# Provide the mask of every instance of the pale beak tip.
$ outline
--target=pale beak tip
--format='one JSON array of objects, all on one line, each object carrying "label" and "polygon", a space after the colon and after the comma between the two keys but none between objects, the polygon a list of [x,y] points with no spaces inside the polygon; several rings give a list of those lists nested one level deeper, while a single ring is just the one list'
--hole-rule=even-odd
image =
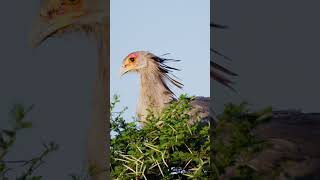
[{"label": "pale beak tip", "polygon": [[125,71],[122,67],[119,72],[119,77],[121,78],[125,73]]}]

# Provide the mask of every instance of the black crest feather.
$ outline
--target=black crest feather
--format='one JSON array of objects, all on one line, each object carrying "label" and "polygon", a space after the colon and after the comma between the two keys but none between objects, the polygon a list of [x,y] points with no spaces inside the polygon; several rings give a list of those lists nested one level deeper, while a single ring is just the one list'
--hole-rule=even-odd
[{"label": "black crest feather", "polygon": [[153,59],[158,65],[159,72],[160,72],[162,77],[161,77],[163,85],[165,86],[168,91],[174,95],[174,94],[171,89],[170,89],[166,83],[166,80],[173,85],[179,88],[180,89],[182,89],[183,85],[178,79],[175,75],[171,74],[175,71],[180,71],[180,69],[174,68],[166,64],[168,62],[178,62],[182,60],[178,60],[174,59],[162,58],[154,55],[150,58]]}]

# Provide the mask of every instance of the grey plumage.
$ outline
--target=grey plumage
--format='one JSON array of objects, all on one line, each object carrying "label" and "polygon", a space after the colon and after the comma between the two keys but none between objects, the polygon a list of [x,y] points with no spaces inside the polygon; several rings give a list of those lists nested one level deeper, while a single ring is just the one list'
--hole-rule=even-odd
[{"label": "grey plumage", "polygon": [[[147,109],[152,110],[158,116],[166,106],[171,102],[177,100],[176,96],[170,88],[174,86],[178,88],[182,88],[183,84],[177,80],[177,78],[173,75],[173,71],[178,71],[179,69],[172,67],[167,65],[166,62],[175,61],[180,61],[178,60],[162,58],[151,53],[146,51],[138,51],[131,53],[126,57],[125,57],[122,64],[121,74],[131,71],[135,71],[139,73],[140,77],[140,94],[137,107],[137,115],[141,121],[145,121],[145,118],[148,112]],[[198,118],[195,116],[200,116],[200,119],[207,119],[210,115],[209,111],[210,105],[210,97],[196,97],[191,100],[190,104],[192,108],[189,114],[190,114],[192,118],[190,122],[194,123]]]}]

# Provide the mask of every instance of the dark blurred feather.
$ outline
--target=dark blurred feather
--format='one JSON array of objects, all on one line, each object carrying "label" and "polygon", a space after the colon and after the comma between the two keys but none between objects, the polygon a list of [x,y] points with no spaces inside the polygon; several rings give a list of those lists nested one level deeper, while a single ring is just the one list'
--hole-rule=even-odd
[{"label": "dark blurred feather", "polygon": [[228,29],[229,27],[225,25],[215,24],[217,23],[210,23],[210,27],[222,29]]},{"label": "dark blurred feather", "polygon": [[218,51],[212,48],[210,48],[210,51],[213,52],[213,53],[218,55],[224,58],[225,59],[232,61],[232,59]]},{"label": "dark blurred feather", "polygon": [[210,77],[214,79],[214,80],[223,85],[234,91],[236,90],[232,87],[233,81],[232,82],[228,76],[227,78],[228,74],[230,76],[237,76],[237,74],[232,72],[229,70],[225,68],[218,64],[211,62],[210,63]]},{"label": "dark blurred feather", "polygon": [[[210,64],[210,77],[212,78],[219,83],[225,86],[234,91],[236,90],[232,87],[233,81],[230,80],[230,78],[236,76],[237,76],[237,74],[224,67],[223,66],[211,61]],[[220,52],[212,48],[210,48],[210,52],[211,52],[227,60],[229,60],[231,61],[232,59]],[[210,27],[215,28],[221,29],[225,29],[230,28],[227,26],[214,23],[210,23]],[[232,76],[231,77],[227,77],[230,76]]]},{"label": "dark blurred feather", "polygon": [[216,69],[222,72],[232,76],[237,76],[237,74],[231,71],[216,63],[212,62],[210,62],[210,64],[211,68]]}]

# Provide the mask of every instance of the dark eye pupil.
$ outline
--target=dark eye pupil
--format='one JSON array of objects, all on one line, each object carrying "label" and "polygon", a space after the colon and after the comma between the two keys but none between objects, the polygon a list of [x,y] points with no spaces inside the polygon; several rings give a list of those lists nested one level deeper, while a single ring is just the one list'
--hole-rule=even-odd
[{"label": "dark eye pupil", "polygon": [[80,1],[76,0],[69,0],[69,2],[74,3],[78,3]]},{"label": "dark eye pupil", "polygon": [[130,61],[133,62],[135,61],[135,58],[129,58]]}]

